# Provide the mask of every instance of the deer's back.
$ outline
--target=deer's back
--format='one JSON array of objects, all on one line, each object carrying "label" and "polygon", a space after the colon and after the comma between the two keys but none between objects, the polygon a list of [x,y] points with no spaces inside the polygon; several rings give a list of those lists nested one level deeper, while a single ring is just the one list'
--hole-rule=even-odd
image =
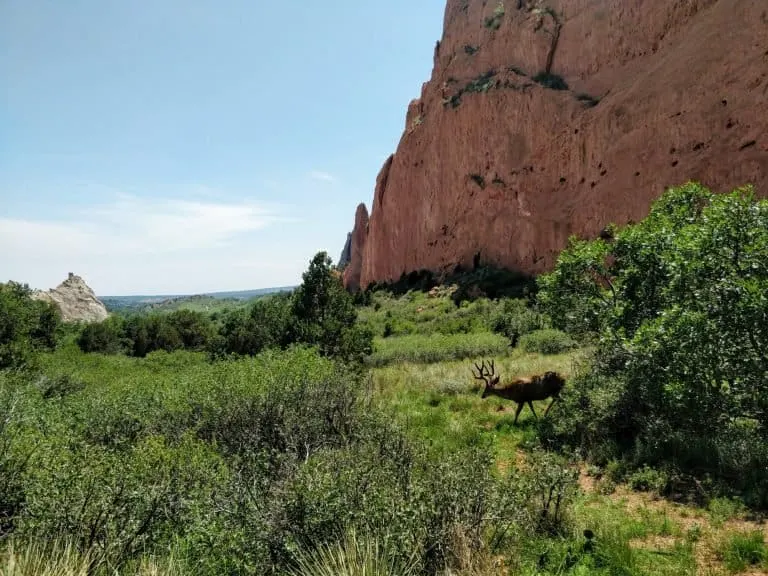
[{"label": "deer's back", "polygon": [[523,402],[542,400],[549,398],[552,394],[552,392],[542,379],[537,377],[531,378],[520,378],[508,383],[497,389],[496,393],[500,396],[518,403]]}]

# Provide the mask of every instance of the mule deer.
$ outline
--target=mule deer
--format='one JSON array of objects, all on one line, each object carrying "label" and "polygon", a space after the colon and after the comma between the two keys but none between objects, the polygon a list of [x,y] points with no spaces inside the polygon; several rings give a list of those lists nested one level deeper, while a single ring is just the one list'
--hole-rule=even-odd
[{"label": "mule deer", "polygon": [[493,395],[516,402],[517,406],[514,422],[516,425],[519,416],[526,402],[537,419],[532,402],[546,399],[551,397],[552,401],[546,409],[544,414],[545,418],[565,384],[565,380],[556,372],[549,371],[544,374],[526,378],[519,378],[511,382],[499,386],[500,376],[495,374],[495,365],[491,359],[489,369],[484,360],[480,366],[475,363],[478,372],[473,374],[476,379],[485,381],[485,387],[481,397],[484,398]]}]

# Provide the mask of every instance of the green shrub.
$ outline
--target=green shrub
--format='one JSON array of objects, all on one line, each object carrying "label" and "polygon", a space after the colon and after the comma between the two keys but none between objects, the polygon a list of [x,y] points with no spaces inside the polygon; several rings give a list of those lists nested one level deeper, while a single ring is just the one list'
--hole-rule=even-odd
[{"label": "green shrub", "polygon": [[31,541],[40,541],[53,534],[75,541],[82,550],[97,548],[101,551],[101,561],[118,568],[143,551],[170,544],[170,534],[183,531],[185,526],[193,517],[195,503],[205,501],[221,473],[219,460],[208,447],[190,438],[175,446],[170,446],[161,437],[148,437],[123,452],[115,452],[73,442],[65,437],[61,437],[40,448],[33,457],[25,487],[25,509],[19,519],[16,534]]},{"label": "green shrub", "polygon": [[519,345],[523,351],[530,353],[553,354],[560,354],[576,347],[576,342],[569,336],[565,333],[555,329],[544,329],[535,331],[524,335],[520,338]]},{"label": "green shrub", "polygon": [[536,330],[542,330],[549,327],[549,323],[548,319],[537,311],[529,307],[525,301],[521,299],[504,299],[499,309],[491,321],[491,327],[493,331],[504,335],[509,339],[512,346],[517,346],[520,337]]},{"label": "green shrub", "polygon": [[210,317],[203,312],[181,309],[167,315],[166,320],[171,327],[177,332],[181,341],[183,349],[188,350],[204,350],[209,339],[212,335],[213,329],[213,325]]},{"label": "green shrub", "polygon": [[627,480],[629,485],[633,490],[640,491],[653,491],[659,493],[663,493],[668,485],[669,480],[665,474],[660,471],[644,465],[642,468],[629,474]]},{"label": "green shrub", "polygon": [[13,282],[0,283],[0,369],[21,369],[33,366],[37,351],[56,348],[57,334],[60,322],[60,314],[55,306],[50,303],[32,299],[32,293],[28,286]]},{"label": "green shrub", "polygon": [[227,316],[219,330],[221,341],[210,340],[208,350],[215,357],[225,354],[248,355],[255,355],[266,349],[279,347],[284,348],[290,343],[291,315],[291,303],[289,295],[280,294],[259,299],[254,302],[249,309],[236,310]]},{"label": "green shrub", "polygon": [[76,340],[77,345],[83,352],[90,353],[117,354],[132,348],[132,343],[126,339],[124,331],[125,331],[124,322],[120,316],[114,315],[109,318],[101,322],[97,322],[86,324],[82,329]]},{"label": "green shrub", "polygon": [[360,362],[371,350],[373,336],[367,327],[356,324],[357,314],[353,297],[344,289],[340,275],[333,267],[330,257],[324,252],[319,252],[311,261],[300,286],[290,295],[280,295],[258,300],[248,310],[236,311],[225,320],[217,338],[213,339],[208,347],[210,355],[214,358],[229,354],[254,355],[269,348],[286,347],[291,344],[315,345],[322,354],[350,361]]},{"label": "green shrub", "polygon": [[498,4],[494,9],[492,16],[486,18],[484,22],[486,28],[490,28],[494,30],[498,30],[505,14],[505,8],[503,0],[499,0]]},{"label": "green shrub", "polygon": [[539,302],[557,327],[579,333],[595,331],[599,338],[595,356],[563,394],[564,417],[550,430],[560,443],[581,446],[589,454],[610,454],[627,459],[632,465],[662,468],[673,475],[709,474],[721,490],[740,491],[751,504],[768,506],[768,429],[762,424],[768,417],[767,359],[764,351],[768,348],[768,201],[755,199],[750,187],[727,194],[715,194],[695,183],[668,190],[653,206],[647,219],[618,231],[612,241],[572,241],[559,258],[554,272],[540,278]]}]

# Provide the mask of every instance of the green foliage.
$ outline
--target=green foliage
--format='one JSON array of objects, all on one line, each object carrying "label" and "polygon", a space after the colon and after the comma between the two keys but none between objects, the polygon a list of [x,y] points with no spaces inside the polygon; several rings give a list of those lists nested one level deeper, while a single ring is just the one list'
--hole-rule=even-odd
[{"label": "green foliage", "polygon": [[387,541],[382,541],[375,535],[367,533],[360,535],[351,529],[340,541],[323,545],[308,551],[302,550],[297,555],[297,567],[289,572],[292,576],[358,576],[362,574],[373,576],[417,576],[418,557],[404,563],[397,559],[398,550],[393,550]]},{"label": "green foliage", "polygon": [[528,306],[526,301],[519,299],[504,299],[499,309],[491,322],[491,326],[494,332],[502,334],[508,338],[512,346],[517,346],[520,337],[538,330],[543,330],[549,327],[549,319],[536,310]]},{"label": "green foliage", "polygon": [[465,334],[488,332],[501,303],[491,301],[485,298],[479,298],[473,301],[465,301],[459,306],[454,305],[449,296],[450,289],[444,289],[430,295],[414,291],[397,298],[385,292],[378,292],[373,295],[373,305],[359,310],[358,321],[361,325],[371,330],[374,335],[384,337],[414,334],[427,335],[436,334]]},{"label": "green foliage", "polygon": [[462,95],[466,93],[484,93],[491,89],[494,85],[494,78],[497,74],[495,70],[491,69],[481,74],[456,91],[450,98],[444,101],[444,105],[450,104],[453,108],[457,108],[461,103]]},{"label": "green foliage", "polygon": [[664,473],[644,465],[643,467],[629,474],[627,481],[629,485],[633,490],[642,491],[654,491],[658,493],[663,493],[668,485],[669,480]]},{"label": "green foliage", "polygon": [[576,347],[575,341],[567,334],[555,329],[542,329],[523,335],[520,339],[519,345],[523,351],[530,353],[553,354],[560,354]]},{"label": "green foliage", "polygon": [[397,362],[432,363],[449,360],[457,360],[483,356],[504,354],[509,349],[509,343],[505,338],[499,335],[488,333],[476,333],[472,334],[434,334],[430,336],[420,335],[399,336],[376,340],[373,353],[368,362],[374,366],[381,366]]},{"label": "green foliage", "polygon": [[766,546],[764,539],[764,533],[760,530],[753,530],[755,531],[734,534],[726,541],[722,543],[718,552],[720,556],[729,570],[734,573],[742,572],[751,567],[768,567],[768,546]]},{"label": "green foliage", "polygon": [[165,318],[166,322],[178,333],[182,346],[186,350],[204,350],[210,337],[212,336],[213,326],[210,317],[202,312],[184,309],[180,309],[169,314]]},{"label": "green foliage", "polygon": [[357,315],[353,297],[344,288],[340,276],[333,266],[330,257],[324,252],[320,252],[312,260],[307,270],[303,275],[303,283],[290,295],[269,297],[256,301],[248,311],[237,311],[229,316],[224,322],[218,338],[213,340],[209,349],[214,357],[226,354],[252,355],[269,348],[285,347],[291,344],[303,344],[317,347],[323,355],[359,362],[371,351],[372,334],[363,326],[356,325]]},{"label": "green foliage", "polygon": [[193,517],[193,503],[206,499],[220,472],[217,457],[204,444],[189,438],[172,447],[162,437],[147,437],[121,453],[69,439],[63,435],[47,445],[43,444],[33,458],[25,485],[26,505],[18,523],[17,535],[34,540],[54,533],[74,539],[82,550],[98,548],[109,565],[120,567],[145,549],[169,543],[171,533],[181,533]]},{"label": "green foliage", "polygon": [[122,352],[126,349],[132,348],[132,343],[126,340],[124,333],[125,329],[123,317],[113,315],[103,321],[87,324],[82,329],[76,340],[77,344],[82,351],[88,353],[117,354]]},{"label": "green foliage", "polygon": [[558,424],[560,441],[584,447],[592,454],[623,455],[635,464],[669,468],[668,472],[709,472],[722,488],[744,490],[751,503],[768,505],[768,427],[768,387],[768,244],[768,201],[756,201],[749,187],[719,196],[694,183],[667,191],[653,206],[646,220],[618,231],[613,242],[575,242],[560,256],[555,272],[540,279],[539,301],[558,328],[579,332],[596,331],[600,338],[596,357],[564,395],[564,412],[570,416]]},{"label": "green foliage", "polygon": [[[6,576],[99,576],[116,573],[98,569],[102,555],[99,550],[80,551],[74,543],[47,539],[39,542],[26,544],[10,541],[0,555],[0,574]],[[166,559],[159,560],[150,556],[141,558],[121,573],[139,576],[180,576],[189,573],[180,561],[172,555]]]},{"label": "green foliage", "polygon": [[738,518],[746,509],[743,503],[739,500],[725,497],[712,498],[707,504],[707,510],[709,511],[712,522],[716,525],[721,525],[726,521]]},{"label": "green foliage", "polygon": [[495,30],[499,29],[502,21],[505,14],[505,8],[503,0],[499,0],[498,4],[494,9],[492,16],[485,19],[484,23],[486,28],[489,28]]},{"label": "green foliage", "polygon": [[516,507],[523,511],[524,518],[522,521],[525,525],[533,527],[535,534],[564,535],[570,531],[570,506],[577,492],[578,471],[558,456],[544,452],[535,452],[532,456],[529,469],[524,472],[516,472],[511,479],[514,487],[512,491],[518,500]]},{"label": "green foliage", "polygon": [[220,340],[211,342],[210,350],[216,355],[224,353],[243,355],[254,355],[268,348],[285,347],[290,342],[291,314],[290,307],[291,303],[289,295],[276,295],[259,299],[251,305],[250,309],[238,310],[232,313],[225,319],[219,332]]},{"label": "green foliage", "polygon": [[0,284],[0,369],[16,369],[30,367],[34,362],[36,351],[55,348],[57,341],[57,333],[60,322],[60,314],[54,304],[32,299],[30,287],[14,282]]},{"label": "green foliage", "polygon": [[524,297],[536,290],[536,284],[532,278],[516,271],[482,265],[479,261],[473,270],[466,270],[458,265],[453,272],[443,277],[438,277],[428,270],[413,271],[407,274],[403,273],[398,281],[391,283],[374,283],[367,288],[367,292],[378,293],[387,292],[399,296],[404,295],[411,291],[420,291],[424,292],[440,286],[456,286],[457,290],[453,294],[453,300],[458,305],[465,301],[470,301],[485,297],[491,299]]},{"label": "green foliage", "polygon": [[24,475],[28,468],[29,459],[32,451],[23,441],[24,434],[22,421],[25,411],[25,399],[21,393],[21,386],[18,380],[10,375],[0,372],[0,537],[4,537],[14,529],[16,517],[24,505]]},{"label": "green foliage", "polygon": [[[95,573],[108,569],[129,573],[148,556],[175,551],[199,574],[282,574],[294,570],[320,569],[331,561],[329,551],[347,552],[335,561],[381,561],[426,575],[463,566],[466,558],[504,549],[514,539],[528,537],[531,518],[566,518],[569,501],[559,487],[556,461],[506,479],[494,475],[492,454],[483,442],[467,442],[448,451],[441,446],[432,447],[368,401],[362,375],[306,348],[264,352],[254,357],[210,363],[202,353],[153,351],[144,358],[84,354],[72,345],[42,359],[43,377],[2,375],[0,433],[0,500],[5,530],[20,548],[30,549],[53,533],[85,555],[95,552]],[[344,535],[356,534],[355,543]]]}]

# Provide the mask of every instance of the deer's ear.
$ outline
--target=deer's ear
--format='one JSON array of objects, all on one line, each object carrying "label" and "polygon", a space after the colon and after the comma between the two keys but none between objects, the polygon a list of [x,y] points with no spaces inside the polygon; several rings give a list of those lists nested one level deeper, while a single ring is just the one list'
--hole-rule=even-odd
[{"label": "deer's ear", "polygon": [[495,376],[490,382],[491,386],[494,386],[498,384],[500,379],[500,377],[499,376]]}]

